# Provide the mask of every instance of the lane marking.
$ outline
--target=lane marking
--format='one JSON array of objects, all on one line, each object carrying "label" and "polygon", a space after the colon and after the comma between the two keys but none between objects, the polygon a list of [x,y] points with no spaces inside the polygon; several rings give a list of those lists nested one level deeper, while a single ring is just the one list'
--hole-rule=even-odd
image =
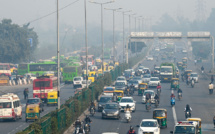
[{"label": "lane marking", "polygon": [[176,114],[175,107],[176,106],[172,107],[173,116],[175,124],[177,124],[177,115]]}]

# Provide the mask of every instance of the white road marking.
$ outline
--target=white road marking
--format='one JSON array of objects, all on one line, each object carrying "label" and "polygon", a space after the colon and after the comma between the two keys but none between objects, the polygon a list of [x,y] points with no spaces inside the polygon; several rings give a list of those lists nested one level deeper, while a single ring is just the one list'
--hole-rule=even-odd
[{"label": "white road marking", "polygon": [[174,121],[176,125],[177,123],[177,117],[175,109],[175,107],[172,107],[173,115]]}]

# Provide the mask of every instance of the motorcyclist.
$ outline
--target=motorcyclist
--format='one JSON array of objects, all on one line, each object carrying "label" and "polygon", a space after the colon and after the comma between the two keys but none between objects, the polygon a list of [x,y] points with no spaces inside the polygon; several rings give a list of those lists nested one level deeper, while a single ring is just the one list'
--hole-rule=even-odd
[{"label": "motorcyclist", "polygon": [[152,103],[151,102],[151,95],[152,94],[148,93],[146,95],[146,102]]},{"label": "motorcyclist", "polygon": [[195,84],[195,81],[193,77],[192,77],[191,81],[190,79],[191,84]]},{"label": "motorcyclist", "polygon": [[90,109],[92,107],[95,109],[93,110],[97,110],[95,108],[96,106],[94,102],[95,101],[91,101],[90,105]]},{"label": "motorcyclist", "polygon": [[158,83],[157,88],[157,93],[159,88],[161,93],[161,87],[160,83]]},{"label": "motorcyclist", "polygon": [[131,125],[130,128],[130,129],[127,134],[136,134],[135,130],[134,129]]},{"label": "motorcyclist", "polygon": [[204,73],[204,69],[203,64],[201,68],[202,73]]},{"label": "motorcyclist", "polygon": [[76,129],[78,126],[79,128],[83,125],[82,124],[79,118],[77,118],[74,125]]},{"label": "motorcyclist", "polygon": [[124,110],[125,111],[131,111],[131,109],[129,105],[127,104]]},{"label": "motorcyclist", "polygon": [[192,108],[188,105],[190,104],[187,104],[185,108],[184,112],[189,112],[190,114],[189,116],[191,116],[191,114]]},{"label": "motorcyclist", "polygon": [[214,87],[213,83],[210,83],[209,86],[208,90],[209,88],[209,94],[212,94],[213,93],[213,89]]},{"label": "motorcyclist", "polygon": [[179,93],[177,94],[181,93],[181,98],[182,96],[182,90],[179,88],[177,92]]},{"label": "motorcyclist", "polygon": [[92,121],[88,115],[86,115],[86,117],[84,121],[85,121],[85,123],[89,125],[89,132],[90,130],[90,123],[92,123]]},{"label": "motorcyclist", "polygon": [[154,98],[154,99],[158,101],[158,105],[159,103],[159,97],[157,93]]},{"label": "motorcyclist", "polygon": [[173,98],[175,98],[174,92],[172,92],[170,97]]},{"label": "motorcyclist", "polygon": [[183,82],[184,80],[184,73],[181,73],[181,76]]}]

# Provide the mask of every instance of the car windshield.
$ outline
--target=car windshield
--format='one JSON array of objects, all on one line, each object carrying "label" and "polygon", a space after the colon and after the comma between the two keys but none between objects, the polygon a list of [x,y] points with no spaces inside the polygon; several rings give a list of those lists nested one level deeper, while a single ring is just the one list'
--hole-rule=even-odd
[{"label": "car windshield", "polygon": [[118,105],[116,104],[106,104],[105,107],[105,109],[118,109]]},{"label": "car windshield", "polygon": [[150,78],[150,75],[145,75],[142,77],[146,78]]},{"label": "car windshield", "polygon": [[138,84],[138,81],[129,81],[129,84]]},{"label": "car windshield", "polygon": [[144,96],[145,95],[148,93],[152,95],[150,96],[154,96],[154,92],[144,92]]},{"label": "car windshield", "polygon": [[198,77],[198,74],[192,74],[189,76],[194,77]]},{"label": "car windshield", "polygon": [[9,108],[11,108],[11,102],[1,102],[0,105],[0,109]]},{"label": "car windshield", "polygon": [[122,104],[123,103],[132,102],[134,101],[131,99],[121,99]]},{"label": "car windshield", "polygon": [[27,102],[28,104],[32,104],[39,103],[39,99],[28,99]]},{"label": "car windshield", "polygon": [[141,88],[145,88],[147,86],[142,84],[138,86]]},{"label": "car windshield", "polygon": [[104,91],[114,91],[114,88],[104,88]]},{"label": "car windshield", "polygon": [[161,68],[160,71],[163,72],[171,73],[172,72],[172,68]]},{"label": "car windshield", "polygon": [[141,127],[157,127],[157,122],[153,121],[144,121],[141,123]]},{"label": "car windshield", "polygon": [[105,103],[113,99],[111,98],[113,97],[101,97],[99,102],[104,102]]},{"label": "car windshield", "polygon": [[125,80],[125,78],[117,78],[117,80]]},{"label": "car windshield", "polygon": [[181,133],[186,134],[195,134],[195,127],[193,126],[176,126],[175,128],[175,132],[173,133],[178,134],[183,134]]},{"label": "car windshield", "polygon": [[151,78],[150,81],[159,81],[159,79],[157,78]]},{"label": "car windshield", "polygon": [[81,78],[74,78],[74,81],[81,81]]},{"label": "car windshield", "polygon": [[116,81],[115,86],[125,86],[125,82],[117,82]]},{"label": "car windshield", "polygon": [[157,110],[154,112],[154,116],[157,117],[165,117],[166,116],[165,111],[161,110]]}]

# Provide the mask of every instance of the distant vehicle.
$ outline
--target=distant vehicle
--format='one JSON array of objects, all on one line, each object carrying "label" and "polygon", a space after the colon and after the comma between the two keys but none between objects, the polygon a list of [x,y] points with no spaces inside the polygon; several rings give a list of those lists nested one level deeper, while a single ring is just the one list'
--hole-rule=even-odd
[{"label": "distant vehicle", "polygon": [[142,73],[145,74],[151,74],[151,73],[150,69],[145,67],[145,69],[144,67]]},{"label": "distant vehicle", "polygon": [[192,74],[191,72],[190,79],[192,79],[193,78],[196,83],[198,83],[199,77],[199,75],[197,73],[193,72]]},{"label": "distant vehicle", "polygon": [[102,95],[99,100],[98,103],[98,111],[101,112],[102,112],[103,109],[106,103],[111,102],[113,98],[113,96],[107,95]]},{"label": "distant vehicle", "polygon": [[82,72],[82,69],[80,65],[78,64],[73,64],[68,66],[67,66],[63,68],[62,77],[63,75],[63,82],[65,82],[65,84],[72,83],[73,83],[74,76],[75,77],[80,76]]},{"label": "distant vehicle", "polygon": [[110,102],[112,103],[106,103],[102,112],[102,119],[107,118],[115,118],[119,120],[120,118],[120,111],[118,103]]},{"label": "distant vehicle", "polygon": [[142,98],[142,103],[146,103],[146,95],[147,93],[151,94],[151,103],[155,103],[154,96],[155,98],[155,92],[152,90],[146,90],[143,95]]},{"label": "distant vehicle", "polygon": [[0,119],[11,119],[15,121],[22,118],[22,108],[20,100],[18,96],[18,95],[11,93],[6,93],[8,94],[1,95],[0,98]]},{"label": "distant vehicle", "polygon": [[135,76],[137,77],[133,77],[132,80],[134,80],[138,81],[139,84],[143,82],[143,80],[141,76]]},{"label": "distant vehicle", "polygon": [[115,88],[116,87],[104,87],[103,91],[103,95],[106,95],[113,96],[113,95]]},{"label": "distant vehicle", "polygon": [[127,85],[127,81],[125,77],[123,76],[119,76],[118,78],[117,76],[116,82],[125,82],[125,85]]},{"label": "distant vehicle", "polygon": [[152,56],[148,56],[147,59],[148,61],[152,61],[153,59],[153,57]]},{"label": "distant vehicle", "polygon": [[157,52],[161,50],[159,48],[155,48],[155,52],[156,50]]},{"label": "distant vehicle", "polygon": [[28,78],[33,81],[34,80],[37,78],[35,74],[27,73],[23,76],[26,78]]},{"label": "distant vehicle", "polygon": [[143,73],[144,66],[140,66],[139,65],[138,70]]},{"label": "distant vehicle", "polygon": [[36,77],[38,78],[34,80],[33,83],[33,98],[39,98],[44,102],[46,103],[47,102],[47,98],[48,92],[53,91],[57,91],[57,87],[58,83],[57,81],[57,77],[53,76],[39,76],[41,77]]},{"label": "distant vehicle", "polygon": [[8,63],[0,63],[0,76],[11,76],[10,64]]},{"label": "distant vehicle", "polygon": [[74,77],[73,80],[73,84],[74,88],[82,88],[82,85],[83,77],[79,77],[81,76],[77,77]]},{"label": "distant vehicle", "polygon": [[160,134],[160,128],[157,120],[155,119],[143,119],[138,127],[139,127],[138,132],[138,134]]},{"label": "distant vehicle", "polygon": [[194,121],[182,121],[180,122],[179,122],[175,125],[174,130],[175,131],[170,131],[170,133],[177,134],[182,134],[180,133],[187,134],[198,134],[198,129],[199,131],[198,124],[198,123]]},{"label": "distant vehicle", "polygon": [[152,74],[145,74],[143,77],[143,81],[144,83],[148,83],[150,81],[151,75]]},{"label": "distant vehicle", "polygon": [[135,73],[134,69],[129,69],[127,70],[131,70],[132,75],[135,75]]},{"label": "distant vehicle", "polygon": [[135,112],[136,108],[136,101],[133,100],[133,97],[122,97],[119,103],[121,110],[122,111],[124,111],[124,109],[128,104],[130,108],[131,110],[131,111]]},{"label": "distant vehicle", "polygon": [[115,83],[114,87],[115,85],[115,89],[120,90],[125,90],[126,86],[127,88],[126,82],[122,81],[119,81],[115,82]]},{"label": "distant vehicle", "polygon": [[124,71],[124,75],[127,81],[132,77],[132,71],[127,69],[127,70]]},{"label": "distant vehicle", "polygon": [[157,77],[151,77],[149,83],[149,87],[156,87],[160,82],[159,78]]},{"label": "distant vehicle", "polygon": [[188,50],[184,49],[183,48],[182,53],[187,53],[187,51]]},{"label": "distant vehicle", "polygon": [[136,80],[131,80],[133,79],[129,80],[128,85],[129,88],[133,83],[133,85],[135,89],[138,89],[139,82]]}]

